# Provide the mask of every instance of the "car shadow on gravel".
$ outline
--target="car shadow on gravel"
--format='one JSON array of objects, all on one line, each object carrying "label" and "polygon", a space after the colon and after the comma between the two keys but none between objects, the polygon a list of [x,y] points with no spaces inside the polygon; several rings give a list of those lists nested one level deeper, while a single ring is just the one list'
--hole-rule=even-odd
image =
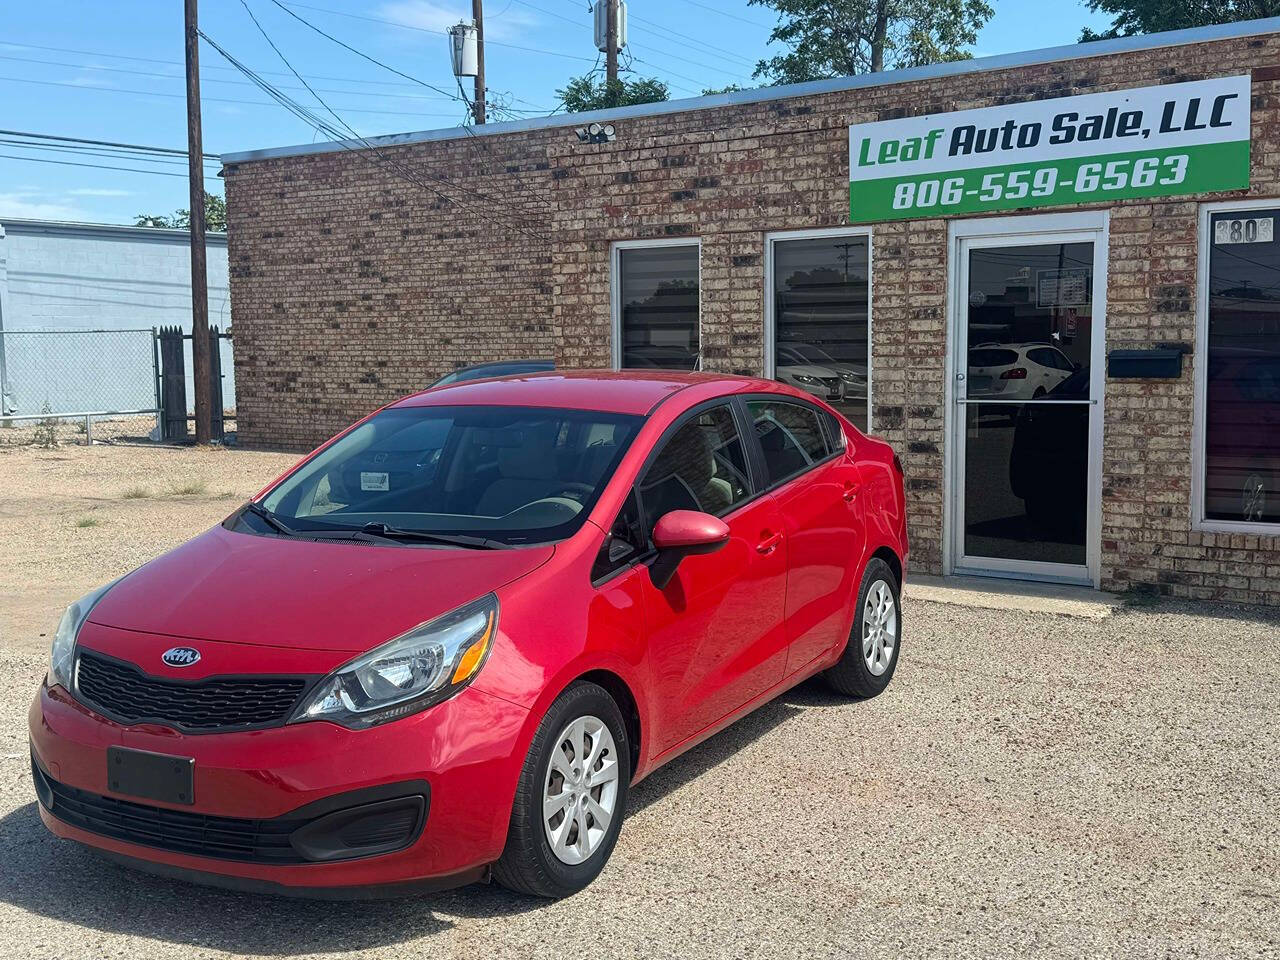
[{"label": "car shadow on gravel", "polygon": [[515,896],[495,886],[475,885],[457,890],[392,900],[354,901],[305,900],[247,894],[156,877],[117,865],[72,842],[54,838],[42,824],[34,801],[0,818],[0,901],[57,921],[111,933],[159,940],[238,955],[289,956],[386,948],[449,930],[455,917],[498,917],[526,912],[548,902]]},{"label": "car shadow on gravel", "polygon": [[850,704],[850,699],[833,693],[818,680],[809,680],[768,702],[692,749],[664,765],[632,789],[628,805],[628,816],[633,815],[700,777],[782,724],[810,709]]},{"label": "car shadow on gravel", "polygon": [[[455,890],[391,900],[355,901],[304,900],[240,893],[157,877],[120,866],[72,842],[56,839],[44,826],[33,801],[0,818],[0,900],[39,916],[82,927],[232,953],[281,957],[385,948],[424,938],[453,928],[455,918],[493,918],[516,915],[548,905],[551,901],[519,896],[494,885],[477,884]],[[628,813],[634,814],[687,785],[806,709],[849,703],[811,682],[789,691],[661,768],[632,791]]]}]

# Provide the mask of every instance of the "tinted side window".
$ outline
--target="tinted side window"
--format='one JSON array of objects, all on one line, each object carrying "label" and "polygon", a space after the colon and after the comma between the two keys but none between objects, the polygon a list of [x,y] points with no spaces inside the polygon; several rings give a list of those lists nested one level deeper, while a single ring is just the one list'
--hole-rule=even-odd
[{"label": "tinted side window", "polygon": [[646,539],[641,528],[637,496],[631,492],[607,534],[593,565],[590,578],[596,581],[630,564],[645,551]]},{"label": "tinted side window", "polygon": [[1003,366],[1016,362],[1017,358],[1016,352],[1007,349],[989,348],[977,348],[969,351],[969,367],[980,367]]},{"label": "tinted side window", "polygon": [[678,429],[664,444],[638,485],[647,523],[651,525],[664,514],[677,509],[697,510],[719,516],[726,513],[750,494],[743,446],[730,408],[726,405],[717,405],[696,415]]},{"label": "tinted side window", "polygon": [[843,451],[846,447],[846,439],[842,424],[835,416],[825,411],[821,411],[820,415],[826,425],[828,442],[831,452]]},{"label": "tinted side window", "polygon": [[749,401],[747,406],[763,451],[769,483],[774,484],[794,475],[826,457],[829,451],[816,409],[794,403],[771,401]]}]

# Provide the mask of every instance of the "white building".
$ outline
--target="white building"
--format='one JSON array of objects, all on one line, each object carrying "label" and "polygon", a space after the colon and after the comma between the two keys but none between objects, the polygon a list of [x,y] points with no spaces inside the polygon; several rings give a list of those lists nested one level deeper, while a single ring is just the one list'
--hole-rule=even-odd
[{"label": "white building", "polygon": [[[2,219],[0,223],[0,383],[7,413],[38,413],[47,405],[52,412],[147,409],[154,408],[156,392],[152,328],[176,325],[191,331],[189,234],[183,230],[12,219]],[[226,330],[230,324],[226,234],[207,236],[209,323]],[[222,341],[224,405],[234,407],[233,367],[229,341]],[[194,393],[189,381],[187,403],[192,404]],[[188,381],[191,368],[188,343]]]}]

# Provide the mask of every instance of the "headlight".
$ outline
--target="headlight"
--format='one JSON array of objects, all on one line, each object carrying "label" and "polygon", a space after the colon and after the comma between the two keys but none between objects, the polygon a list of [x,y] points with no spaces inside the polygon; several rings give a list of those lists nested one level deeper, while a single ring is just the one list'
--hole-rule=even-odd
[{"label": "headlight", "polygon": [[860,383],[865,381],[865,377],[850,371],[845,371],[840,374],[841,380],[852,383]]},{"label": "headlight", "polygon": [[422,624],[343,666],[324,679],[295,712],[290,722],[329,720],[354,729],[363,729],[417,712],[455,695],[478,673],[492,645],[496,631],[499,607],[496,596],[491,594],[436,619]]},{"label": "headlight", "polygon": [[69,690],[73,687],[73,674],[76,637],[92,609],[118,580],[114,581],[91,592],[67,607],[59,624],[52,644],[47,682],[50,686],[60,685]]},{"label": "headlight", "polygon": [[816,384],[820,381],[818,378],[808,375],[798,374],[794,376],[799,383]]}]

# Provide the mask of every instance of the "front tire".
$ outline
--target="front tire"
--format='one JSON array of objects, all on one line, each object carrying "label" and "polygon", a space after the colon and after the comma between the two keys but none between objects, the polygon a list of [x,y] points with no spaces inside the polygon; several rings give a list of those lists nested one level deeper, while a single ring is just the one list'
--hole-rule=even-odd
[{"label": "front tire", "polygon": [[878,695],[887,687],[896,669],[901,641],[901,625],[899,583],[888,565],[878,558],[872,558],[867,565],[858,594],[857,611],[849,640],[840,661],[825,672],[824,677],[829,686],[843,695],[865,699]]},{"label": "front tire", "polygon": [[534,736],[518,784],[506,846],[492,873],[504,887],[529,895],[555,898],[571,895],[586,887],[601,872],[616,843],[624,814],[631,774],[629,741],[621,712],[609,693],[594,683],[580,681],[570,686],[552,704]]}]

